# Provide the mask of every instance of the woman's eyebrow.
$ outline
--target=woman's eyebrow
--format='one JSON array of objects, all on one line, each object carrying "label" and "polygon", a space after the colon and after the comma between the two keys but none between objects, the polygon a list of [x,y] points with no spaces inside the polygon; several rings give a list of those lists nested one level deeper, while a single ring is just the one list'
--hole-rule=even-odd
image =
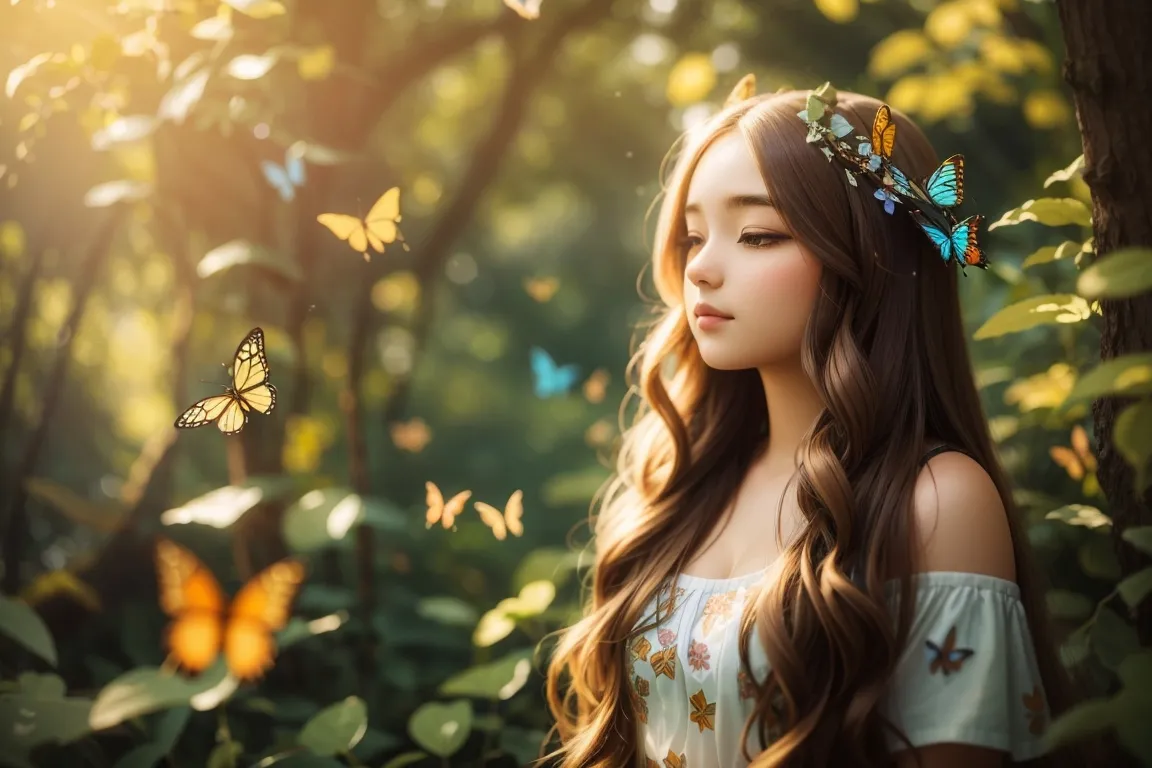
[{"label": "woman's eyebrow", "polygon": [[[730,211],[750,207],[774,207],[774,203],[767,195],[761,194],[740,194],[729,196],[725,201],[725,209]],[[689,202],[685,208],[685,214],[690,213],[700,213],[703,207],[697,202]]]}]

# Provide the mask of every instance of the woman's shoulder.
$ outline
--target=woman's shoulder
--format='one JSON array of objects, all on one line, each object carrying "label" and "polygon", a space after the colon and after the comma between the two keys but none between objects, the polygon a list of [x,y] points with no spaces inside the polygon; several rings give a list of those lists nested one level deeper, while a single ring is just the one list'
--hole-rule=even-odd
[{"label": "woman's shoulder", "polygon": [[1016,576],[1011,531],[1005,507],[993,479],[977,461],[963,452],[947,451],[933,456],[921,467],[916,480],[912,505],[916,567],[917,571],[944,571],[983,574],[1014,582]]}]

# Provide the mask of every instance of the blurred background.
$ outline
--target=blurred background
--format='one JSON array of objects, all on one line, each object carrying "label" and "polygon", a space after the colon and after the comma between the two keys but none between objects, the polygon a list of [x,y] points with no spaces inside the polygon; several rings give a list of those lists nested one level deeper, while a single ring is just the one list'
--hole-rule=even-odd
[{"label": "blurred background", "polygon": [[[0,599],[0,762],[16,766],[520,766],[535,758],[549,726],[535,646],[578,614],[590,502],[610,470],[634,326],[650,313],[646,264],[662,163],[677,135],[715,111],[744,72],[755,73],[760,91],[833,85],[880,96],[920,121],[942,154],[965,154],[968,209],[985,214],[991,269],[960,281],[984,406],[1052,586],[1049,603],[1065,634],[1064,656],[1110,704],[1058,737],[1114,727],[1131,755],[1152,753],[1123,663],[1140,648],[1127,615],[1152,587],[1119,588],[1121,573],[1089,438],[1091,394],[1076,384],[1099,361],[1099,306],[1074,292],[1082,257],[1092,254],[1089,189],[1079,176],[1081,144],[1070,94],[1061,80],[1062,34],[1054,3],[1025,0],[507,0],[10,0],[0,6],[0,298],[0,490],[4,597]],[[157,533],[189,547],[231,595],[265,566],[294,554],[308,566],[273,667],[261,681],[238,683],[220,657],[195,679],[170,674],[153,552]],[[229,438],[211,426],[177,434],[172,420],[195,400],[221,392],[237,345],[254,325],[263,328],[277,408]],[[365,258],[316,219],[326,212],[361,218],[390,189],[399,187],[400,239]],[[428,519],[430,480],[446,500],[471,490],[451,530]],[[472,502],[503,510],[515,490],[523,491],[522,536],[515,511],[484,520]]]}]

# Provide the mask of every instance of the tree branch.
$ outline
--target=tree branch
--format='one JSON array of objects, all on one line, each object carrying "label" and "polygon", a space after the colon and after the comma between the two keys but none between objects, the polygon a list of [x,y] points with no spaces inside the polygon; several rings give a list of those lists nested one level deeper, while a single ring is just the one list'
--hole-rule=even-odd
[{"label": "tree branch", "polygon": [[[7,435],[14,403],[15,384],[26,347],[26,327],[33,302],[33,294],[45,261],[42,253],[39,258],[35,258],[27,270],[19,289],[14,315],[8,330],[12,336],[12,356],[0,390],[0,435]],[[0,467],[4,466],[2,454],[0,456]]]}]

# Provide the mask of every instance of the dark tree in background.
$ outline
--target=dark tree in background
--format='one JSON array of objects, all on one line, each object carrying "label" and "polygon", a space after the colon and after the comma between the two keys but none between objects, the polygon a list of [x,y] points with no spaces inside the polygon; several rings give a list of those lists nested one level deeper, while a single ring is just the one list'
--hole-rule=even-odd
[{"label": "dark tree in background", "polygon": [[[1149,144],[1152,126],[1152,55],[1148,45],[1148,30],[1152,30],[1152,3],[1117,0],[1060,0],[1058,7],[1066,49],[1064,76],[1073,94],[1084,151],[1084,180],[1091,189],[1095,253],[1100,257],[1123,247],[1152,246],[1152,150]],[[1095,401],[1093,409],[1098,455],[1098,480],[1113,509],[1115,544],[1124,577],[1149,566],[1149,558],[1120,538],[1126,528],[1152,524],[1152,487],[1135,492],[1133,471],[1112,443],[1116,417],[1134,399],[1107,397]],[[1124,355],[1152,351],[1152,295],[1146,294],[1102,301],[1101,361]],[[1152,601],[1146,601],[1137,609],[1136,624],[1142,644],[1152,644]]]}]

